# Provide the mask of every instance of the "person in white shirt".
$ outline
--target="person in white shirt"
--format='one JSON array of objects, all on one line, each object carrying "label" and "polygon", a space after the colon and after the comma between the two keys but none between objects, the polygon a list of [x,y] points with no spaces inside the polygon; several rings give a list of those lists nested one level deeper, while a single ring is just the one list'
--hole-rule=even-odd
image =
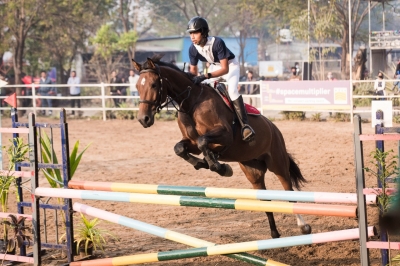
[{"label": "person in white shirt", "polygon": [[[383,73],[379,72],[378,77],[375,81],[374,87],[375,91],[375,95],[382,96],[386,95],[385,94],[385,87],[386,85],[384,80],[382,79],[384,78]],[[383,98],[379,98],[379,100],[386,100]]]},{"label": "person in white shirt", "polygon": [[[136,87],[136,84],[139,78],[139,76],[135,74],[134,70],[132,69],[130,69],[129,74],[129,78],[128,78],[130,86],[130,92],[131,96],[139,96],[138,91]],[[138,103],[138,99],[134,99],[133,101],[136,106]]]},{"label": "person in white shirt", "polygon": [[[80,78],[76,76],[76,71],[71,71],[71,75],[68,80],[67,84],[71,85],[70,88],[70,96],[77,97],[79,97],[81,92],[79,84],[80,84]],[[79,98],[77,99],[72,99],[71,102],[71,108],[75,108],[75,103],[76,103],[78,108],[81,108],[81,103]],[[75,115],[75,111],[73,109],[72,111],[72,115]]]}]

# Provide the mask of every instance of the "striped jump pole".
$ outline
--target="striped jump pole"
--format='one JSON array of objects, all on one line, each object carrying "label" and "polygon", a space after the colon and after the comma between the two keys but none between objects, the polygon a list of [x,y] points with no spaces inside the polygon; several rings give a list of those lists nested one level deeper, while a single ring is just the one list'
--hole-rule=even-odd
[{"label": "striped jump pole", "polygon": [[[73,207],[74,211],[82,213],[101,219],[147,233],[163,238],[183,244],[194,247],[200,247],[213,246],[217,244],[183,234],[166,229],[140,221],[134,219],[119,215],[83,204],[79,203],[74,203]],[[230,254],[226,256],[249,263],[254,265],[263,266],[288,266],[287,264],[283,264],[272,260],[266,259],[268,260],[250,254],[244,253],[238,254]]]},{"label": "striped jump pole", "polygon": [[[74,262],[69,265],[73,266],[102,266],[119,265],[140,264],[152,262],[156,262],[179,259],[226,254],[262,250],[277,248],[323,243],[357,239],[359,238],[359,229],[357,228],[352,229],[305,235],[274,239],[228,244],[190,249],[169,251],[163,252],[142,254],[95,260],[88,261]],[[372,236],[376,234],[374,227],[368,227],[368,235]]]},{"label": "striped jump pole", "polygon": [[155,204],[160,204],[178,206],[200,207],[211,208],[217,208],[269,212],[275,212],[297,214],[302,214],[345,217],[356,217],[356,206],[331,205],[304,203],[277,202],[242,199],[228,199],[210,198],[167,195],[142,194],[136,193],[115,192],[93,191],[67,189],[49,188],[40,187],[35,190],[35,196],[66,198],[88,200],[97,200],[110,201],[129,202]]},{"label": "striped jump pole", "polygon": [[[139,193],[154,194],[173,195],[192,196],[215,198],[244,199],[295,201],[319,203],[332,203],[357,204],[357,197],[356,193],[342,193],[320,192],[287,191],[271,190],[238,189],[230,188],[203,187],[191,186],[180,186],[162,185],[140,184],[122,183],[112,182],[97,182],[89,181],[71,180],[68,184],[69,188],[84,190],[88,190],[107,191],[118,192]],[[366,200],[367,204],[376,204],[376,195],[366,195]]]}]

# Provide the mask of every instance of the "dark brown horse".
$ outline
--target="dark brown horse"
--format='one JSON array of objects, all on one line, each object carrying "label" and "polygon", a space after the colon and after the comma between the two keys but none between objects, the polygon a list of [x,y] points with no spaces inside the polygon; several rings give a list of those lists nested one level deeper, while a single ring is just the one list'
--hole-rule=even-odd
[{"label": "dark brown horse", "polygon": [[[271,171],[277,176],[285,190],[293,190],[293,186],[299,189],[301,184],[305,181],[297,165],[286,150],[284,139],[278,128],[264,116],[249,116],[249,123],[256,133],[254,140],[250,142],[245,142],[241,139],[240,126],[234,114],[223,102],[221,98],[214,89],[206,85],[196,85],[192,82],[190,74],[182,71],[172,64],[160,61],[160,55],[147,60],[143,65],[133,61],[134,67],[141,73],[137,83],[137,88],[140,96],[138,118],[143,127],[147,128],[153,125],[155,114],[166,105],[167,96],[179,106],[178,119],[178,124],[182,134],[182,140],[175,145],[174,149],[176,154],[193,165],[195,169],[205,168],[215,172],[222,176],[229,176],[233,174],[230,166],[219,162],[238,162],[242,170],[255,189],[266,189],[264,178],[267,169]],[[267,211],[272,237],[277,239],[280,235],[275,224],[273,213]],[[307,234],[311,232],[311,227],[305,223],[300,215],[296,215],[298,224],[301,228],[302,233]],[[192,155],[199,155],[201,152],[204,156],[203,160]]]}]

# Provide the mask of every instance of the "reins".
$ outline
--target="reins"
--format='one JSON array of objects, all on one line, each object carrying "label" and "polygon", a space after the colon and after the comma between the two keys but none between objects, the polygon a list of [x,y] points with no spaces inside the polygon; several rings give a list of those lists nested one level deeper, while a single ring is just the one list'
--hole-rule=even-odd
[{"label": "reins", "polygon": [[[140,99],[138,104],[143,103],[156,106],[156,112],[159,113],[163,108],[167,106],[171,103],[178,112],[186,113],[190,113],[193,109],[195,105],[194,103],[189,110],[190,111],[182,111],[182,106],[185,101],[190,97],[192,88],[193,87],[189,86],[182,92],[174,97],[172,97],[167,94],[167,96],[168,100],[163,104],[161,103],[164,86],[163,85],[163,80],[167,81],[168,85],[172,88],[172,86],[170,82],[167,78],[162,78],[161,73],[159,66],[155,63],[156,69],[144,69],[139,72],[139,74],[146,73],[153,73],[157,75],[161,85],[159,90],[158,91],[157,97],[155,101],[141,100]],[[179,106],[179,110],[178,108],[175,104],[177,98],[187,92],[187,96],[182,100]],[[201,90],[195,101],[195,104],[203,93],[203,86],[201,86]]]}]

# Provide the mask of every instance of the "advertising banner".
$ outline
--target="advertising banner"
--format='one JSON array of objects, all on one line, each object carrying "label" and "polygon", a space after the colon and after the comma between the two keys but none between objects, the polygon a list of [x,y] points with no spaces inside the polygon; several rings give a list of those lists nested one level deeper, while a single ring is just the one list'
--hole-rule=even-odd
[{"label": "advertising banner", "polygon": [[348,110],[351,108],[352,102],[350,91],[350,81],[262,81],[261,84],[262,106],[264,110],[275,110],[298,111],[327,110]]}]

